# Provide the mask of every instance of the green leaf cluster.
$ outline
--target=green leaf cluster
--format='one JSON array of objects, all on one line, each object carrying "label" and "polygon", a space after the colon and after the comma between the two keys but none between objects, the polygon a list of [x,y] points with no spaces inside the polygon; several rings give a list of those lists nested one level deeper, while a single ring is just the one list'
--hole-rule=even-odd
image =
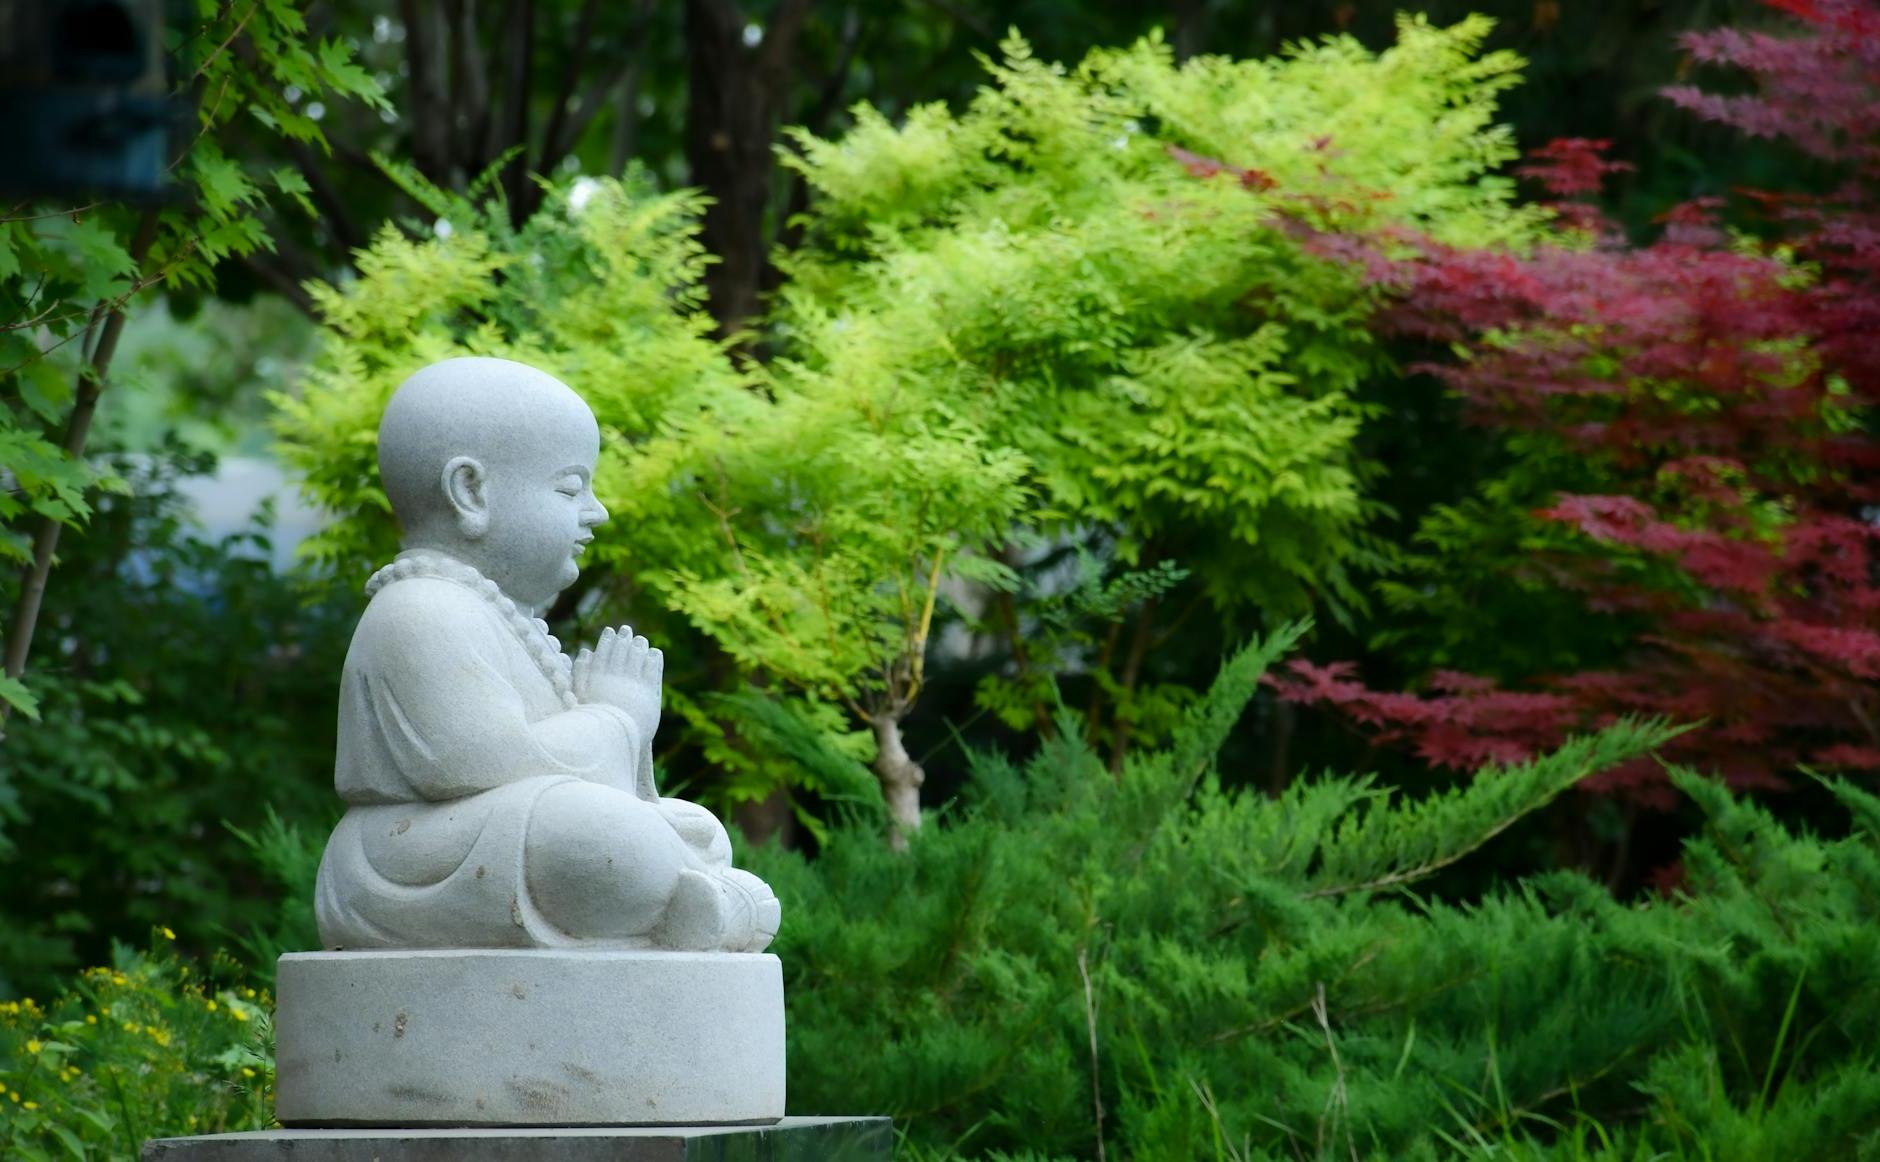
[{"label": "green leaf cluster", "polygon": [[[82,396],[102,389],[111,355],[101,341],[111,318],[141,296],[161,290],[200,293],[213,288],[217,266],[272,246],[260,212],[275,202],[310,210],[307,184],[299,172],[245,164],[236,141],[258,124],[266,134],[325,149],[326,142],[309,108],[324,100],[357,100],[384,109],[380,88],[338,42],[309,39],[304,11],[287,0],[196,0],[174,8],[166,45],[177,82],[174,97],[195,106],[173,150],[164,202],[142,209],[105,201],[65,207],[27,202],[0,208],[0,572],[32,560],[32,527],[48,520],[79,528],[91,517],[93,489],[122,490],[122,482],[95,469],[82,455],[87,419],[76,419]],[[32,717],[40,701],[25,684],[10,676],[0,679],[0,702]]]},{"label": "green leaf cluster", "polygon": [[[402,173],[451,227],[422,240],[388,226],[360,260],[360,278],[344,287],[315,288],[330,340],[298,393],[276,397],[283,455],[304,480],[310,497],[339,517],[308,546],[312,556],[351,580],[396,551],[376,468],[376,425],[385,402],[407,374],[435,360],[465,353],[509,357],[541,367],[577,386],[598,415],[606,437],[595,485],[614,522],[593,555],[602,568],[589,615],[627,616],[638,626],[699,635],[729,660],[732,676],[762,673],[809,697],[794,714],[822,723],[835,738],[880,714],[902,714],[917,692],[942,580],[961,576],[1000,582],[997,567],[971,554],[1014,522],[1024,499],[1019,458],[989,444],[930,396],[897,393],[885,379],[837,392],[785,362],[769,369],[734,362],[703,308],[697,196],[656,192],[639,176],[562,189],[517,232],[500,209],[430,189]],[[703,703],[680,695],[677,709],[696,727],[712,758],[740,774],[733,796],[761,795],[776,784],[784,767],[731,745]]]},{"label": "green leaf cluster", "polygon": [[1516,155],[1508,130],[1493,123],[1496,95],[1516,80],[1518,57],[1478,51],[1490,23],[1477,17],[1444,30],[1407,17],[1394,47],[1374,54],[1347,37],[1299,47],[1274,60],[1201,57],[1182,63],[1154,36],[1125,50],[1095,50],[1073,69],[1042,62],[1014,35],[977,98],[961,113],[920,105],[898,126],[867,105],[854,109],[855,127],[833,142],[797,131],[793,164],[815,190],[804,246],[787,257],[778,320],[788,351],[801,352],[805,372],[829,383],[892,383],[897,394],[938,397],[995,445],[1023,453],[1039,500],[1027,523],[1051,535],[1107,541],[1124,566],[1173,557],[1192,570],[1219,610],[1302,610],[1321,598],[1360,606],[1353,570],[1383,564],[1364,524],[1382,508],[1365,487],[1375,473],[1353,446],[1366,412],[1353,392],[1382,362],[1365,328],[1372,300],[1346,269],[1303,248],[1296,226],[1368,230],[1407,225],[1467,244],[1524,241],[1538,223],[1495,170]]}]

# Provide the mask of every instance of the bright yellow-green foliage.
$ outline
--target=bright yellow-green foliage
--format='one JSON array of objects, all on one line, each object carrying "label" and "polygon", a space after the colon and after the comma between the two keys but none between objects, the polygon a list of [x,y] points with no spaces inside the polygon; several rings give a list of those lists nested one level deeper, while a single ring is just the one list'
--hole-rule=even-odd
[{"label": "bright yellow-green foliage", "polygon": [[[516,232],[501,211],[429,188],[407,171],[389,167],[448,228],[414,240],[388,227],[361,258],[358,281],[316,291],[329,341],[299,393],[278,397],[284,454],[337,519],[312,545],[352,585],[395,550],[374,461],[375,422],[392,389],[418,366],[456,353],[512,356],[557,373],[590,400],[607,435],[596,485],[614,520],[596,545],[603,616],[671,632],[670,612],[721,650],[713,684],[732,689],[754,676],[801,695],[807,716],[830,732],[903,717],[915,699],[942,595],[1014,589],[1010,562],[1029,545],[1070,542],[1104,567],[1160,569],[1157,592],[1193,573],[1228,613],[1359,601],[1350,571],[1378,560],[1365,535],[1367,469],[1353,448],[1364,414],[1351,392],[1379,361],[1364,328],[1370,301],[1347,270],[1302,250],[1297,228],[1413,223],[1446,238],[1501,242],[1532,227],[1489,170],[1513,154],[1492,107],[1519,62],[1503,54],[1475,59],[1485,21],[1439,30],[1407,20],[1399,46],[1376,56],[1343,39],[1270,62],[1194,61],[1178,68],[1160,41],[1091,54],[1074,72],[1037,62],[1015,37],[982,93],[960,114],[923,106],[898,128],[865,106],[840,142],[799,136],[799,166],[817,195],[763,343],[766,361],[736,361],[714,339],[702,308],[696,196],[654,193],[641,179],[576,183]],[[735,793],[761,793],[776,781],[723,743],[687,674],[674,674],[679,712],[701,732],[710,758],[751,775]],[[1143,727],[1183,699],[1130,679],[1115,683],[1119,720]],[[1196,178],[1179,148],[1260,169],[1268,179]]]},{"label": "bright yellow-green foliage", "polygon": [[[145,1138],[254,1128],[272,1123],[273,1062],[269,996],[250,987],[209,987],[190,966],[165,953],[125,955],[117,966],[89,969],[60,999],[43,1006],[30,999],[0,1003],[0,1156],[10,1160],[136,1157]],[[172,935],[163,928],[157,938],[166,944]]]},{"label": "bright yellow-green foliage", "polygon": [[[1023,40],[1011,38],[988,86],[963,114],[920,106],[898,128],[864,105],[851,132],[833,142],[798,133],[799,168],[817,192],[807,248],[789,260],[782,319],[802,372],[832,385],[889,381],[903,394],[942,397],[994,445],[1024,452],[1043,503],[1031,519],[1046,534],[1114,539],[1122,560],[1175,558],[1198,574],[1219,608],[1300,607],[1325,594],[1356,603],[1348,569],[1366,561],[1367,471],[1352,449],[1365,414],[1350,394],[1379,359],[1363,329],[1370,301],[1344,270],[1302,252],[1295,227],[1346,230],[1405,224],[1464,245],[1518,240],[1537,225],[1534,212],[1512,208],[1510,182],[1490,172],[1516,155],[1509,132],[1493,124],[1495,94],[1516,81],[1517,57],[1475,53],[1490,24],[1477,17],[1445,30],[1405,18],[1397,46],[1375,56],[1344,37],[1263,62],[1201,57],[1178,67],[1160,40],[1091,53],[1074,71],[1033,60]],[[1230,167],[1203,181],[1190,172],[1201,158]]]},{"label": "bright yellow-green foliage", "polygon": [[[602,612],[646,628],[675,610],[748,672],[763,670],[809,694],[818,720],[839,731],[843,704],[865,718],[912,699],[941,578],[994,570],[965,553],[1004,532],[1022,504],[1019,461],[952,417],[940,399],[900,393],[885,379],[840,394],[804,377],[734,369],[700,306],[703,255],[694,239],[699,200],[632,182],[584,185],[578,203],[559,195],[516,236],[494,215],[427,190],[455,227],[446,239],[413,242],[388,228],[361,258],[359,281],[315,292],[332,337],[299,395],[278,397],[284,454],[305,477],[311,497],[340,516],[311,546],[351,584],[396,550],[377,476],[374,433],[383,404],[405,375],[433,360],[466,353],[511,357],[545,368],[576,387],[594,408],[606,433],[596,489],[613,516],[594,553],[611,605]],[[757,779],[734,793],[761,794],[780,777],[727,750],[677,674],[677,708],[701,730],[712,757]]]}]

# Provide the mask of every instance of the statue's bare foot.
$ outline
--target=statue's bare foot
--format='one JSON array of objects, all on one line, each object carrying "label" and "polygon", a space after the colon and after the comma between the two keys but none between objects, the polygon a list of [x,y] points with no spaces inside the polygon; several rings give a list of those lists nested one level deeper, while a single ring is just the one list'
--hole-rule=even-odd
[{"label": "statue's bare foot", "polygon": [[652,934],[657,946],[682,951],[712,951],[722,947],[725,930],[725,908],[722,888],[716,877],[694,869],[680,871],[678,880],[665,912]]},{"label": "statue's bare foot", "polygon": [[723,947],[729,952],[757,952],[768,946],[780,927],[781,910],[780,903],[767,884],[755,876],[736,868],[726,868],[719,874],[723,877],[727,900],[732,904],[729,922],[726,926]]},{"label": "statue's bare foot", "polygon": [[739,869],[727,868],[709,874],[692,868],[682,871],[666,910],[652,936],[659,946],[677,950],[747,952],[759,952],[772,941],[780,925],[780,904],[766,883]]}]

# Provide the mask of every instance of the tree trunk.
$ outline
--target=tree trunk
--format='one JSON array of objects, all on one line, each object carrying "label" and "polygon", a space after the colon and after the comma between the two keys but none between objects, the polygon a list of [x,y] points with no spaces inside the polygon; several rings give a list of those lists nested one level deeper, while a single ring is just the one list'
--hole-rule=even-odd
[{"label": "tree trunk", "polygon": [[890,816],[890,844],[895,851],[906,851],[909,835],[921,827],[919,790],[925,779],[924,770],[908,755],[903,742],[898,718],[884,713],[871,723],[878,743],[874,769],[880,781]]},{"label": "tree trunk", "polygon": [[1158,605],[1158,599],[1151,597],[1144,601],[1133,636],[1120,681],[1121,691],[1116,700],[1116,719],[1112,741],[1112,752],[1109,765],[1112,774],[1120,778],[1133,730],[1131,724],[1122,712],[1129,697],[1134,693],[1140,677],[1143,663],[1153,637],[1154,618]]},{"label": "tree trunk", "polygon": [[[24,570],[5,650],[4,674],[17,680],[25,671],[45,591],[63,526],[58,520],[44,517],[34,539],[32,560]],[[125,304],[120,303],[105,314],[97,340],[81,376],[62,444],[66,455],[75,460],[82,457],[93,418],[125,323]],[[129,249],[133,269],[140,270],[155,240],[159,221],[157,211],[148,209],[141,218]],[[0,726],[4,726],[10,706],[0,702]]]},{"label": "tree trunk", "polygon": [[762,799],[741,801],[732,806],[731,815],[747,842],[753,845],[760,845],[773,840],[783,849],[794,850],[800,846],[796,816],[788,793],[780,788]]},{"label": "tree trunk", "polygon": [[720,261],[707,268],[706,281],[711,310],[723,333],[731,333],[757,314],[768,258],[765,220],[772,192],[774,131],[788,93],[796,41],[809,6],[805,0],[783,0],[757,46],[745,45],[746,18],[731,0],[687,0],[685,14],[688,67],[688,108],[685,135],[691,182],[714,199],[704,214],[700,240]]}]

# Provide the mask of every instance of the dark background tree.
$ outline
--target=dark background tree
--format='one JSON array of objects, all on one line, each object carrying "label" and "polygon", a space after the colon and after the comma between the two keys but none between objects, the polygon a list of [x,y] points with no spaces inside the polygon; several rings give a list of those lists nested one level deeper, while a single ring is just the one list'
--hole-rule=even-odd
[{"label": "dark background tree", "polygon": [[[1178,54],[1268,55],[1300,40],[1346,31],[1373,48],[1390,42],[1398,3],[1382,0],[1286,5],[1243,0],[1179,0],[1160,6],[1113,0],[731,0],[506,0],[499,4],[472,0],[338,0],[312,10],[314,30],[350,43],[391,96],[392,112],[353,107],[311,109],[333,146],[329,154],[295,144],[283,160],[305,175],[320,222],[276,231],[292,238],[274,254],[250,257],[228,293],[263,288],[310,307],[299,282],[342,270],[380,221],[418,212],[372,160],[375,153],[410,159],[429,181],[461,191],[492,166],[501,166],[486,193],[505,198],[517,223],[541,204],[530,174],[616,174],[636,162],[667,183],[697,186],[717,201],[706,220],[706,244],[721,260],[710,281],[714,312],[727,328],[751,318],[773,280],[771,249],[791,243],[790,217],[805,204],[800,182],[775,164],[780,127],[799,123],[822,135],[840,129],[848,106],[865,98],[893,116],[916,102],[966,100],[983,79],[976,56],[992,53],[1007,28],[1020,30],[1044,59],[1076,60],[1091,43],[1122,44],[1161,27]],[[1490,47],[1516,49],[1530,60],[1526,82],[1506,100],[1507,116],[1525,142],[1570,135],[1611,138],[1617,155],[1647,160],[1609,191],[1622,220],[1636,229],[1670,203],[1768,179],[1785,163],[1777,153],[1738,142],[1658,101],[1657,90],[1690,68],[1675,35],[1688,29],[1742,21],[1763,11],[1749,0],[1678,0],[1622,5],[1563,4],[1556,0],[1433,0],[1417,7],[1440,24],[1483,10],[1499,21]],[[280,149],[257,131],[256,149]]]}]

